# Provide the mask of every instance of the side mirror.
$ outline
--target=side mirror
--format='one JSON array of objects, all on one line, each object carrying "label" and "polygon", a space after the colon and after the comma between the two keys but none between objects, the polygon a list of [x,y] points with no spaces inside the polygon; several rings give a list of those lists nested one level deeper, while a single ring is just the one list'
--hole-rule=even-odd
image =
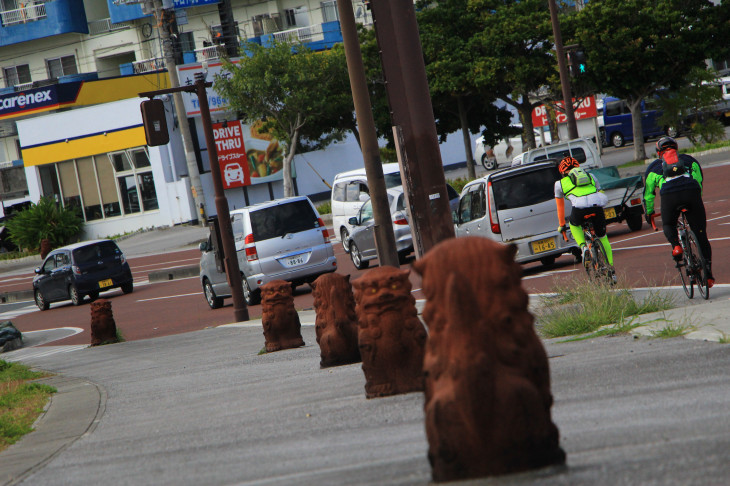
[{"label": "side mirror", "polygon": [[353,226],[357,226],[359,223],[357,217],[350,217],[348,221],[348,225],[349,224]]},{"label": "side mirror", "polygon": [[40,275],[42,272],[40,267],[38,267],[34,269],[35,273],[36,274]]},{"label": "side mirror", "polygon": [[208,241],[204,241],[199,244],[199,249],[201,252],[205,252],[209,251]]}]

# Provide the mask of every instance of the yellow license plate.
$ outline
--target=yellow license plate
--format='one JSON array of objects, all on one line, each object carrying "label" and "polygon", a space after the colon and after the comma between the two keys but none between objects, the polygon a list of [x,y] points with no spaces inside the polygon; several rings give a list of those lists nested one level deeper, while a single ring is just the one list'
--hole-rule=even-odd
[{"label": "yellow license plate", "polygon": [[99,281],[99,288],[103,288],[108,287],[113,285],[113,283],[112,279],[107,279]]},{"label": "yellow license plate", "polygon": [[604,212],[606,219],[611,219],[616,218],[616,212],[615,208],[611,208],[613,207],[609,208],[604,208]]},{"label": "yellow license plate", "polygon": [[554,238],[547,238],[541,240],[535,241],[531,243],[532,245],[533,253],[535,254],[556,249],[556,244]]}]

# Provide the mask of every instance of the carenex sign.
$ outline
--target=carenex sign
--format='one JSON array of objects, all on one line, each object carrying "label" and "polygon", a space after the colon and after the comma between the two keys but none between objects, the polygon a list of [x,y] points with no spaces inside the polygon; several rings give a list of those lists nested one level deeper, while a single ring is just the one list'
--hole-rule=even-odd
[{"label": "carenex sign", "polygon": [[[589,96],[579,100],[573,99],[573,107],[576,120],[591,118],[596,118],[598,115],[594,96]],[[535,107],[532,113],[532,121],[534,127],[541,127],[548,126],[548,116],[545,104]],[[564,106],[562,101],[557,102],[558,108],[556,115],[556,120],[558,124],[567,123],[567,117],[564,111]]]},{"label": "carenex sign", "polygon": [[63,105],[74,103],[79,92],[80,82],[75,83],[67,83],[63,85],[54,85],[1,95],[0,98],[0,119],[9,118],[30,113],[37,112],[46,111],[57,108]]}]

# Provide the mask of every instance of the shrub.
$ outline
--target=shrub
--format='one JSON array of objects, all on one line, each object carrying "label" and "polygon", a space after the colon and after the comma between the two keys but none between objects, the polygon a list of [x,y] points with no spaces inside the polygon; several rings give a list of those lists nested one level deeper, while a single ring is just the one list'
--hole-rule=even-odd
[{"label": "shrub", "polygon": [[52,199],[44,197],[40,199],[37,204],[33,204],[28,208],[16,214],[6,225],[10,240],[20,248],[33,249],[38,248],[42,239],[48,239],[53,248],[63,246],[77,237],[83,225],[83,220],[80,215],[77,208],[63,208]]},{"label": "shrub", "polygon": [[460,194],[464,186],[469,182],[470,182],[470,179],[461,177],[459,177],[459,178],[451,180],[447,180],[446,182],[450,184],[456,191],[456,192]]}]

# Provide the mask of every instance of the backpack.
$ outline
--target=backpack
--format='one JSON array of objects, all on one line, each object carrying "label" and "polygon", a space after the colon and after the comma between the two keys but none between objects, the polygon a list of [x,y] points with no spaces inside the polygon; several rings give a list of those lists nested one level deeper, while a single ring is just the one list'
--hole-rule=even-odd
[{"label": "backpack", "polygon": [[592,180],[590,176],[580,167],[576,167],[569,171],[569,176],[572,182],[576,186],[583,186],[592,184]]},{"label": "backpack", "polygon": [[687,170],[687,168],[683,161],[679,159],[679,155],[676,150],[668,150],[661,156],[662,166],[662,170],[664,178],[675,177],[684,174]]}]

